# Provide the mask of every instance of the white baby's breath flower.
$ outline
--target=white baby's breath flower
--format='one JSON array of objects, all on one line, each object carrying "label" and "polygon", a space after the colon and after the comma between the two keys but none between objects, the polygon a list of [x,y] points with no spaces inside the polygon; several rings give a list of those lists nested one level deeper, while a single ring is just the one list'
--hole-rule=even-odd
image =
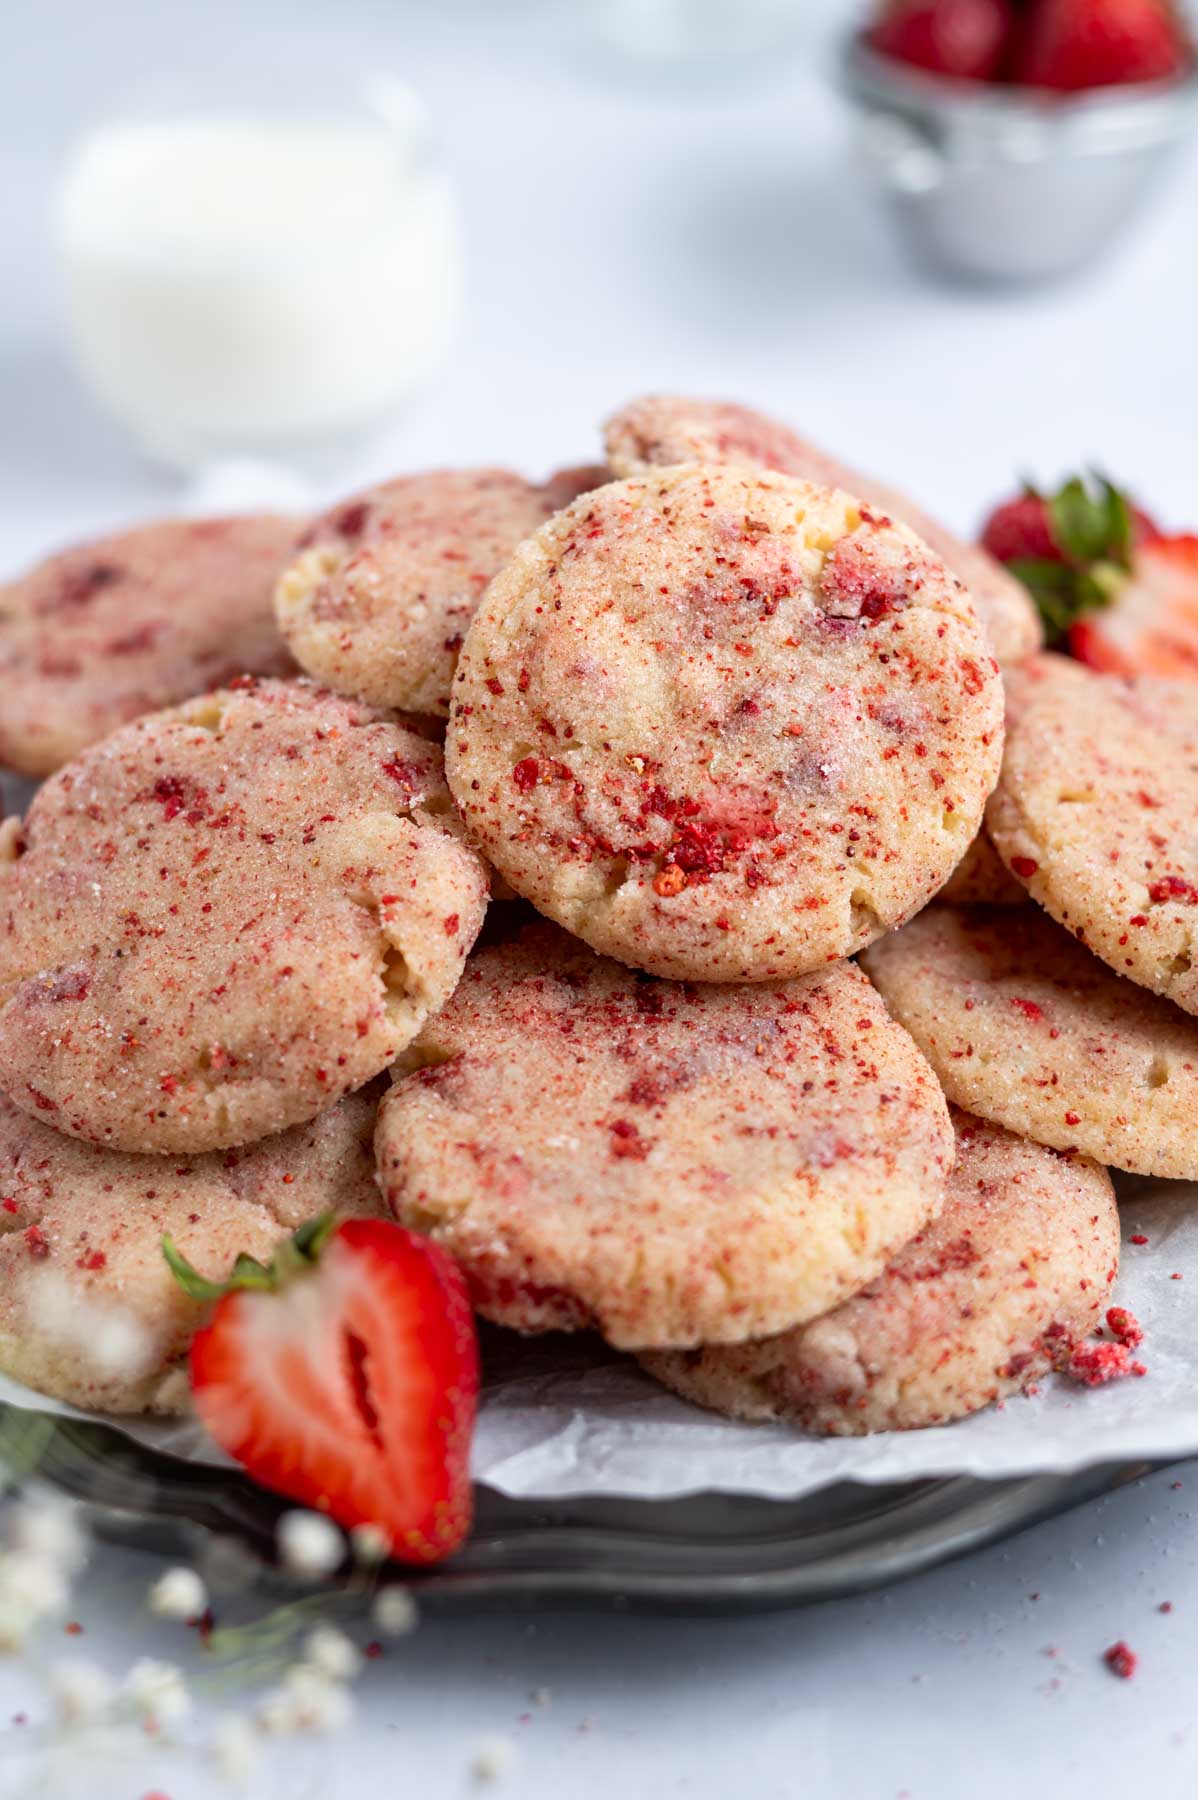
[{"label": "white baby's breath flower", "polygon": [[289,1735],[301,1731],[329,1733],[345,1727],[352,1715],[353,1705],[351,1697],[345,1688],[322,1671],[308,1663],[297,1663],[286,1670],[281,1686],[265,1696],[257,1715],[260,1728],[271,1735]]},{"label": "white baby's breath flower", "polygon": [[39,1493],[36,1500],[24,1500],[12,1507],[8,1527],[8,1536],[13,1549],[31,1554],[59,1567],[68,1573],[75,1573],[82,1568],[87,1556],[87,1538],[79,1522],[77,1508],[72,1504],[48,1494]]},{"label": "white baby's breath flower", "polygon": [[36,1621],[28,1610],[0,1596],[0,1654],[16,1654],[23,1649],[27,1637]]},{"label": "white baby's breath flower", "polygon": [[134,1663],[126,1678],[124,1691],[148,1723],[161,1727],[177,1723],[189,1714],[192,1704],[181,1669],[172,1664],[147,1658]]},{"label": "white baby's breath flower", "polygon": [[239,1786],[246,1786],[256,1766],[261,1754],[259,1742],[251,1723],[241,1715],[229,1715],[218,1720],[213,1730],[210,1745],[211,1755],[219,1774],[229,1783]]},{"label": "white baby's breath flower", "polygon": [[322,1514],[311,1511],[296,1510],[284,1514],[279,1522],[277,1536],[280,1553],[285,1564],[292,1572],[314,1577],[329,1574],[339,1567],[345,1553],[345,1541],[338,1527]]},{"label": "white baby's breath flower", "polygon": [[298,1663],[287,1669],[284,1678],[284,1685],[295,1703],[301,1728],[314,1731],[329,1732],[342,1728],[352,1716],[353,1702],[348,1690],[322,1670],[306,1663]]},{"label": "white baby's breath flower", "polygon": [[359,1563],[369,1566],[377,1565],[385,1561],[390,1552],[390,1538],[380,1525],[369,1523],[353,1527],[350,1533],[351,1546],[354,1557]]},{"label": "white baby's breath flower", "polygon": [[489,1736],[479,1741],[475,1747],[470,1764],[470,1772],[476,1782],[493,1782],[501,1780],[514,1769],[517,1759],[517,1750],[511,1740],[498,1736]]},{"label": "white baby's breath flower", "polygon": [[96,1721],[108,1711],[115,1697],[114,1684],[105,1671],[93,1662],[80,1660],[55,1664],[47,1673],[47,1686],[61,1718],[66,1724],[84,1724]]},{"label": "white baby's breath flower", "polygon": [[405,1635],[415,1630],[419,1617],[417,1605],[407,1588],[397,1585],[393,1585],[380,1589],[372,1608],[374,1621],[385,1634],[396,1637]]},{"label": "white baby's breath flower", "polygon": [[166,1571],[151,1587],[148,1598],[149,1609],[157,1616],[184,1621],[196,1618],[203,1614],[207,1604],[207,1594],[203,1583],[197,1572],[181,1565]]},{"label": "white baby's breath flower", "polygon": [[541,1686],[532,1690],[530,1696],[531,1702],[539,1708],[546,1708],[550,1705],[552,1698],[552,1691],[549,1687]]},{"label": "white baby's breath flower", "polygon": [[0,1599],[17,1610],[23,1609],[33,1619],[59,1614],[65,1611],[69,1597],[69,1584],[66,1575],[60,1566],[43,1555],[17,1550],[11,1550],[0,1555]]},{"label": "white baby's breath flower", "polygon": [[333,1680],[347,1682],[359,1672],[363,1659],[358,1649],[344,1633],[333,1625],[323,1624],[313,1629],[304,1640],[304,1654],[306,1662]]}]

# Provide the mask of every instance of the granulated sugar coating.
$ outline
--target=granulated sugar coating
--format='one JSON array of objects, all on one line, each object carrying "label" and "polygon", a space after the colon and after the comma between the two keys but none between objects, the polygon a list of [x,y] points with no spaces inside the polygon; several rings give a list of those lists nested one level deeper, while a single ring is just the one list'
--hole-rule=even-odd
[{"label": "granulated sugar coating", "polygon": [[890,1254],[938,1212],[954,1150],[947,1109],[930,1069],[854,965],[846,963],[796,981],[752,988],[661,983],[601,957],[548,925],[535,924],[513,941],[476,953],[457,992],[408,1053],[381,1110],[377,1144],[383,1194],[400,1222],[434,1237],[461,1263],[484,1316],[524,1332],[596,1327],[617,1347],[680,1346],[758,1336],[822,1313],[880,1271]]},{"label": "granulated sugar coating", "polygon": [[271,598],[277,572],[294,548],[302,522],[268,515],[218,519],[165,521],[107,536],[56,554],[0,589],[0,763],[33,777],[46,775],[116,728],[143,714],[214,688],[239,674],[286,675],[295,669],[274,621]]},{"label": "granulated sugar coating", "polygon": [[444,471],[395,479],[338,505],[311,526],[295,559],[278,581],[275,600],[279,626],[304,669],[337,690],[380,706],[445,716],[460,644],[486,586],[521,541],[579,493],[607,479],[604,468],[565,470],[540,487],[504,470]]},{"label": "granulated sugar coating", "polygon": [[760,1343],[647,1356],[643,1366],[674,1391],[722,1414],[749,1419],[786,1419],[817,1433],[844,1435],[939,1425],[988,1405],[1067,1360],[1071,1347],[1097,1327],[1119,1268],[1119,1224],[1113,1189],[1106,1171],[1084,1157],[1067,1158],[962,1113],[955,1113],[958,1153],[943,1212],[903,1249],[884,1274],[846,1303],[806,1326]]},{"label": "granulated sugar coating", "polygon": [[1036,907],[1029,905],[1004,909],[935,907],[865,954],[863,964],[895,1017],[915,1036],[952,1102],[1065,1152],[1074,1149],[1126,1171],[1198,1180],[1198,1023],[1166,1002],[1117,977]]},{"label": "granulated sugar coating", "polygon": [[1193,684],[1080,673],[1075,665],[1068,676],[1044,680],[1015,710],[999,785],[988,810],[988,831],[1008,867],[1047,911],[1118,973],[1198,1013],[1198,707]]},{"label": "granulated sugar coating", "polygon": [[1001,681],[965,591],[909,530],[880,522],[850,496],[777,475],[695,465],[612,484],[582,497],[525,543],[490,588],[463,647],[446,747],[448,778],[471,833],[514,890],[596,948],[661,976],[758,982],[803,973],[857,950],[917,911],[943,883],[973,837],[1000,762]]},{"label": "granulated sugar coating", "polygon": [[379,713],[309,685],[250,681],[125,727],[52,778],[35,797],[26,819],[0,826],[0,910],[7,932],[0,981],[0,1089],[43,1123],[96,1142],[139,1151],[196,1151],[243,1143],[301,1121],[385,1068],[453,989],[484,914],[487,878],[477,857],[444,827],[450,807],[438,750]]},{"label": "granulated sugar coating", "polygon": [[241,1251],[268,1261],[277,1243],[307,1219],[327,1209],[355,1216],[379,1216],[371,1141],[378,1096],[375,1085],[326,1109],[316,1119],[237,1151],[168,1160],[108,1150],[65,1137],[0,1098],[0,1370],[72,1404],[114,1412],[182,1412],[191,1403],[183,1358],[204,1309],[186,1296],[161,1255],[164,1231],[200,1273],[222,1280]]},{"label": "granulated sugar coating", "polygon": [[666,396],[651,396],[632,402],[607,421],[606,442],[611,467],[618,476],[641,474],[653,467],[692,462],[732,464],[779,471],[815,483],[847,490],[912,528],[969,589],[997,657],[1002,664],[1017,662],[1042,644],[1041,623],[1025,587],[981,547],[960,539],[919,508],[909,497],[832,458],[769,417],[737,404]]}]

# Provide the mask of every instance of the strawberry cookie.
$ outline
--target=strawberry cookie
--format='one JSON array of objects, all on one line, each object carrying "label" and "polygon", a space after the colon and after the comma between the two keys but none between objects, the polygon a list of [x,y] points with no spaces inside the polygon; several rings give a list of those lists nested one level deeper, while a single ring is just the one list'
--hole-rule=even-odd
[{"label": "strawberry cookie", "polygon": [[60,1130],[123,1150],[199,1151],[247,1142],[306,1119],[385,1068],[453,989],[484,914],[487,878],[477,857],[448,830],[440,751],[379,713],[312,686],[247,679],[228,689],[128,725],[66,767],[38,792],[25,819],[0,826],[0,905],[7,931],[0,985],[0,1086],[17,1105]]},{"label": "strawberry cookie", "polygon": [[783,1419],[820,1434],[843,1436],[940,1425],[983,1408],[1065,1362],[1072,1347],[1096,1329],[1118,1271],[1120,1239],[1114,1191],[1105,1169],[1082,1157],[1067,1158],[963,1113],[956,1113],[957,1155],[943,1211],[904,1248],[881,1277],[836,1309],[800,1328],[754,1344],[651,1355],[642,1359],[647,1370],[678,1394],[725,1415],[754,1420]]},{"label": "strawberry cookie", "polygon": [[986,815],[989,834],[1009,869],[1048,912],[1121,975],[1170,999],[1190,1012],[1198,1012],[1198,719],[1192,684],[1143,679],[1133,682],[1074,669],[1068,680],[1048,680],[1022,701],[1011,720],[1002,774]]},{"label": "strawberry cookie", "polygon": [[908,529],[882,521],[850,496],[770,473],[692,464],[610,484],[581,498],[523,544],[490,588],[463,647],[446,747],[448,779],[473,837],[514,890],[596,948],[663,977],[761,982],[804,973],[857,950],[916,911],[944,882],[975,833],[1001,757],[1001,681],[964,588]]},{"label": "strawberry cookie", "polygon": [[281,575],[274,595],[278,624],[299,662],[309,673],[338,691],[377,705],[445,716],[458,650],[486,586],[521,541],[583,490],[607,479],[605,469],[565,470],[540,487],[500,469],[437,472],[394,480],[338,505],[311,526],[290,566]]},{"label": "strawberry cookie", "polygon": [[[1007,870],[984,827],[968,848],[961,862],[936,897],[938,902],[963,905],[982,904],[1011,905],[1028,903],[1026,888]],[[1003,672],[1005,724],[1007,732],[1023,706],[1030,702],[1046,683],[1067,681],[1074,678],[1084,683],[1086,674],[1076,663],[1061,655],[1046,652],[1028,658],[1025,662],[1005,668]]]},{"label": "strawberry cookie", "polygon": [[33,778],[48,775],[84,748],[133,718],[204,692],[239,674],[285,675],[295,668],[273,620],[271,596],[279,568],[290,555],[302,526],[297,520],[267,516],[164,521],[105,537],[54,555],[0,590],[0,762]]},{"label": "strawberry cookie", "polygon": [[905,496],[816,449],[778,422],[738,404],[651,395],[630,404],[612,417],[606,425],[606,444],[611,468],[619,476],[642,474],[654,467],[694,461],[774,470],[862,496],[876,512],[890,515],[916,532],[969,590],[998,660],[1013,663],[1035,651],[1043,640],[1037,614],[1024,585],[983,549],[957,538]]},{"label": "strawberry cookie", "polygon": [[1166,1002],[1117,977],[1035,906],[1010,909],[930,907],[902,931],[867,951],[863,963],[894,1017],[909,1030],[936,1071],[949,1100],[1041,1143],[1145,1175],[1198,1180],[1198,1144],[1192,1125],[1198,1113],[1198,1024]]},{"label": "strawberry cookie", "polygon": [[960,905],[982,904],[1001,905],[1027,904],[1028,898],[1025,890],[1006,868],[983,829],[972,841],[960,862],[935,897],[937,903]]},{"label": "strawberry cookie", "polygon": [[330,1107],[311,1121],[240,1151],[167,1160],[112,1151],[67,1138],[0,1098],[0,1370],[71,1404],[112,1412],[181,1412],[187,1407],[188,1387],[183,1357],[204,1312],[173,1279],[161,1252],[164,1232],[207,1276],[222,1278],[242,1251],[263,1261],[305,1219],[327,1210],[359,1217],[379,1216],[371,1145],[378,1094],[374,1087]]},{"label": "strawberry cookie", "polygon": [[814,1317],[862,1286],[939,1209],[954,1148],[947,1111],[931,1070],[853,965],[845,963],[796,981],[754,988],[660,983],[595,954],[550,926],[537,923],[514,941],[476,953],[456,994],[407,1054],[380,1111],[377,1146],[382,1192],[400,1223],[434,1238],[462,1265],[483,1316],[523,1332],[596,1328],[619,1348],[741,1341]]}]

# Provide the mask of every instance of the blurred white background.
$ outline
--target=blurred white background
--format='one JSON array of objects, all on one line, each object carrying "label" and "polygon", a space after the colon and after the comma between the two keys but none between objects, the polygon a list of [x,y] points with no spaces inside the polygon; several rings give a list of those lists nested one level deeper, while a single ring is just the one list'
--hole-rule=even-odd
[{"label": "blurred white background", "polygon": [[[319,65],[386,65],[412,81],[430,103],[447,144],[463,207],[468,271],[466,312],[451,367],[371,455],[369,471],[346,467],[343,486],[365,472],[494,459],[535,471],[592,454],[598,418],[646,386],[731,395],[770,407],[859,464],[890,476],[965,526],[1024,468],[1049,474],[1091,458],[1136,485],[1168,520],[1194,522],[1189,449],[1198,394],[1192,327],[1198,157],[1182,157],[1156,202],[1107,261],[1059,287],[1007,293],[948,286],[912,262],[848,159],[848,117],[832,81],[834,36],[861,10],[850,0],[795,0],[791,43],[692,78],[631,63],[603,50],[588,22],[588,0],[210,0],[8,1],[0,73],[1,310],[0,558],[9,565],[59,536],[172,502],[172,489],[144,468],[74,383],[62,344],[45,221],[51,178],[71,134],[94,113],[161,70],[267,65],[282,47]],[[311,220],[330,257],[338,255],[338,218]]]},{"label": "blurred white background", "polygon": [[[1193,440],[1198,397],[1193,298],[1198,279],[1198,156],[1183,156],[1154,206],[1106,263],[1059,287],[1007,294],[944,284],[911,262],[853,173],[832,72],[832,39],[858,12],[851,0],[794,0],[794,42],[765,56],[691,76],[631,64],[601,48],[577,0],[5,0],[0,72],[0,573],[65,537],[177,503],[178,483],[147,467],[78,386],[64,348],[46,230],[50,181],[70,137],[92,114],[160,70],[268,65],[281,44],[324,65],[385,64],[413,82],[433,107],[459,184],[468,266],[466,311],[450,368],[338,484],[408,468],[498,460],[536,473],[595,453],[597,420],[636,391],[669,387],[740,398],[770,409],[968,527],[1022,469],[1049,475],[1090,459],[1128,480],[1166,521],[1198,526]],[[521,1764],[501,1791],[530,1798],[681,1795],[758,1800],[998,1800],[998,1796],[1121,1798],[1135,1784],[1159,1800],[1193,1800],[1193,1615],[1198,1591],[1188,1500],[1170,1475],[892,1593],[771,1620],[676,1625],[578,1620],[437,1625],[369,1672],[361,1723],[338,1744],[293,1752],[253,1793],[340,1800],[468,1794],[471,1743],[495,1730],[519,1742]],[[154,1561],[105,1555],[81,1603],[87,1653],[121,1667],[147,1647],[137,1605]],[[126,1768],[84,1770],[47,1795],[136,1800],[158,1784],[176,1800],[212,1791],[204,1771],[163,1765],[154,1781]],[[1116,1683],[1101,1666],[1101,1649],[1122,1635],[1143,1653],[1136,1683]],[[25,1702],[19,1678],[0,1664],[0,1719]],[[311,221],[329,258],[339,254],[336,212]],[[550,1685],[553,1705],[533,1718],[527,1694]],[[178,1643],[160,1631],[155,1653],[177,1655]]]}]

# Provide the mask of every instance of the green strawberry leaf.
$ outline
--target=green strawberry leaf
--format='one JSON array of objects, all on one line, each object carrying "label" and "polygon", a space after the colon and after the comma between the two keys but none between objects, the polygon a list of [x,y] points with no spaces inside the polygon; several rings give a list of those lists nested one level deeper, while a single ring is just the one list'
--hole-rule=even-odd
[{"label": "green strawberry leaf", "polygon": [[1055,542],[1069,560],[1081,567],[1102,559],[1128,566],[1132,545],[1132,518],[1126,497],[1105,477],[1094,473],[1088,481],[1080,476],[1070,479],[1048,501],[1050,529]]},{"label": "green strawberry leaf", "polygon": [[314,1268],[337,1223],[335,1213],[322,1213],[304,1222],[279,1248],[271,1264],[265,1264],[244,1252],[238,1255],[227,1278],[222,1281],[215,1281],[203,1276],[188,1262],[168,1234],[163,1235],[161,1247],[165,1261],[183,1291],[193,1300],[207,1302],[218,1300],[232,1292],[249,1290],[274,1291],[301,1272]]},{"label": "green strawberry leaf", "polygon": [[[1065,559],[1014,558],[1007,567],[1028,588],[1038,608],[1049,644],[1056,643],[1079,617],[1112,604],[1131,568],[1135,534],[1132,510],[1125,495],[1096,470],[1085,477],[1073,477],[1046,501],[1050,534]],[[1033,484],[1025,481],[1025,492],[1036,494]]]}]

